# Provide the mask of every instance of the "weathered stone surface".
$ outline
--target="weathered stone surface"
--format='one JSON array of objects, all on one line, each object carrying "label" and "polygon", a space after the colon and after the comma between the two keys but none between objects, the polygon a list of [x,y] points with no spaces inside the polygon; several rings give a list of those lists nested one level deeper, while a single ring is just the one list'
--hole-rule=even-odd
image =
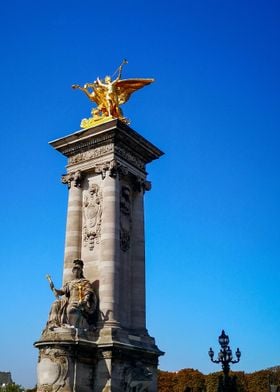
[{"label": "weathered stone surface", "polygon": [[150,337],[146,329],[145,286],[145,251],[143,198],[145,191],[150,189],[150,184],[146,179],[146,165],[161,156],[162,152],[132,129],[118,120],[113,120],[95,127],[79,131],[50,143],[57,150],[68,158],[67,172],[62,179],[69,189],[63,282],[71,281],[71,269],[74,258],[83,259],[86,278],[92,283],[98,300],[98,315],[96,328],[90,331],[79,328],[56,328],[44,331],[39,341],[34,344],[41,351],[38,366],[38,389],[42,392],[66,392],[74,390],[78,392],[118,392],[133,391],[137,386],[137,391],[156,392],[157,388],[156,376],[158,357],[163,354],[156,346],[154,339]]}]

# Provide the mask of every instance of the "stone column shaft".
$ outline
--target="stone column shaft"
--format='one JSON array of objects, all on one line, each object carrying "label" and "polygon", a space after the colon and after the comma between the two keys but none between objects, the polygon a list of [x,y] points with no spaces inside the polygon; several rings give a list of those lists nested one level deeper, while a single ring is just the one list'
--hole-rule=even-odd
[{"label": "stone column shaft", "polygon": [[103,208],[102,217],[101,240],[100,280],[100,309],[105,318],[105,324],[112,325],[119,323],[119,280],[120,270],[119,261],[119,238],[120,234],[119,227],[119,182],[118,178],[110,177],[108,171],[103,183],[102,189],[103,191]]},{"label": "stone column shaft", "polygon": [[145,252],[144,229],[144,203],[143,190],[135,193],[133,205],[133,214],[132,218],[133,224],[133,243],[132,274],[132,289],[131,314],[132,328],[139,329],[146,329],[145,283]]},{"label": "stone column shaft", "polygon": [[71,272],[73,265],[73,260],[81,257],[81,250],[82,216],[82,190],[80,187],[74,186],[72,181],[69,189],[68,202],[67,218],[66,229],[65,248],[64,261],[64,267],[63,282],[70,280],[71,276]]}]

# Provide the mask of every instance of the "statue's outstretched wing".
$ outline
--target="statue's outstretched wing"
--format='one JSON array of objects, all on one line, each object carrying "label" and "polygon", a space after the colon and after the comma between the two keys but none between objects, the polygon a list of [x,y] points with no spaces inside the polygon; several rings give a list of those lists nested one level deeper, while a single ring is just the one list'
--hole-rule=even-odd
[{"label": "statue's outstretched wing", "polygon": [[125,80],[120,80],[116,82],[115,87],[117,91],[119,105],[123,104],[128,101],[132,93],[145,86],[150,84],[155,81],[153,80],[155,79],[123,79]]}]

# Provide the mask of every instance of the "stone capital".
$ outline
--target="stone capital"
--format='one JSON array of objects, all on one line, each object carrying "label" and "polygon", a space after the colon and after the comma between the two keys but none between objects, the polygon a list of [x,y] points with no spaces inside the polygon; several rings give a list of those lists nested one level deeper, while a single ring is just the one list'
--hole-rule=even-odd
[{"label": "stone capital", "polygon": [[67,184],[68,188],[72,188],[70,187],[73,186],[79,188],[81,187],[82,179],[82,174],[80,170],[76,170],[78,171],[68,173],[63,175],[62,176],[61,181],[63,184]]},{"label": "stone capital", "polygon": [[143,192],[151,190],[152,186],[151,182],[144,179],[140,177],[135,177],[134,180],[133,184],[134,190],[139,192],[143,191]]}]

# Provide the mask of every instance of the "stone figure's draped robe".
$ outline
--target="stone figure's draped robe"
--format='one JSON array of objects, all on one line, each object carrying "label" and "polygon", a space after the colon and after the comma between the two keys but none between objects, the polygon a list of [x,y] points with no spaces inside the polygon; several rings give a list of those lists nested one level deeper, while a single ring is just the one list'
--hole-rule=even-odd
[{"label": "stone figure's draped robe", "polygon": [[52,305],[49,315],[48,324],[48,328],[59,327],[65,325],[70,325],[81,328],[86,328],[90,322],[90,317],[94,312],[96,308],[96,297],[90,282],[84,278],[79,279],[75,279],[68,282],[63,286],[62,291],[64,295],[61,299],[56,300]]}]

